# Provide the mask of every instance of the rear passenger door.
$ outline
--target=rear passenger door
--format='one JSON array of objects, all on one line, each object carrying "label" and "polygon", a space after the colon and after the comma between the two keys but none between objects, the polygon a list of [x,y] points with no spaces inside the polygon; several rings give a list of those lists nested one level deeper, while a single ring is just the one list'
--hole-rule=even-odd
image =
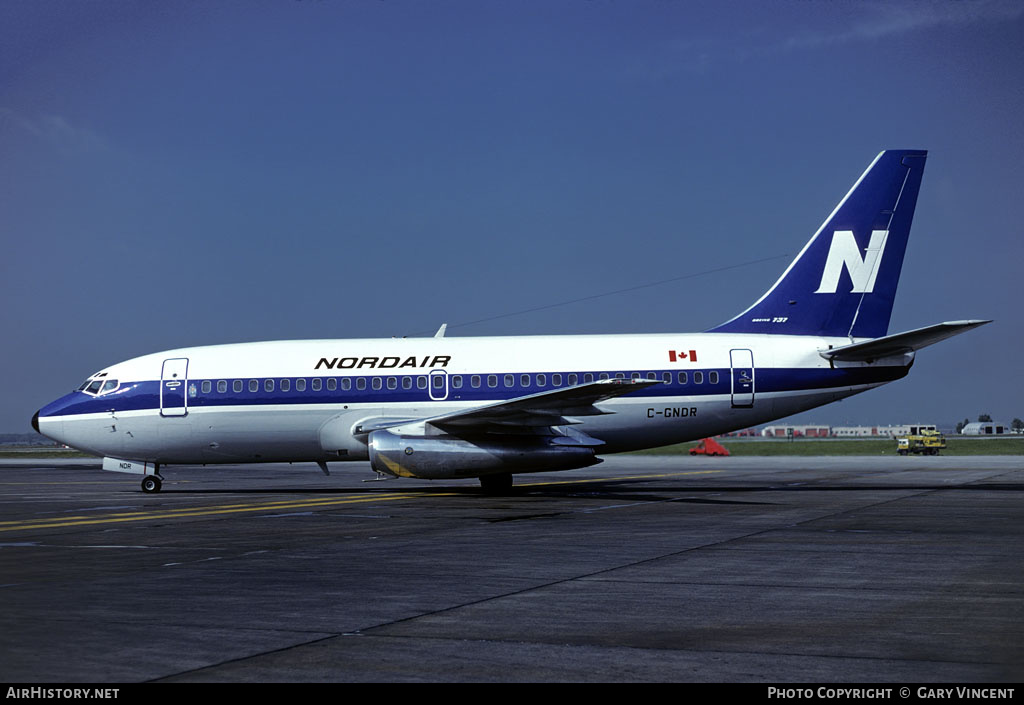
[{"label": "rear passenger door", "polygon": [[730,351],[731,371],[731,392],[733,408],[750,408],[754,405],[755,383],[755,371],[752,356],[752,351],[748,349],[734,349]]}]

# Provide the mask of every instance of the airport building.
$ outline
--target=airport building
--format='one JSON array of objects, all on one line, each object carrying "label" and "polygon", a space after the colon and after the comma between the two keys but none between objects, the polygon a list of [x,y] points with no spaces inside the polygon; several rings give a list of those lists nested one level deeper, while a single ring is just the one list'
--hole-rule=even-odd
[{"label": "airport building", "polygon": [[819,425],[774,425],[762,428],[761,435],[765,437],[829,437],[831,434],[831,427]]},{"label": "airport building", "polygon": [[833,432],[834,436],[843,438],[870,437],[881,435],[886,435],[879,430],[885,427],[871,426],[850,426],[848,427],[834,427]]},{"label": "airport building", "polygon": [[1001,435],[1010,433],[1010,429],[1008,425],[991,422],[975,422],[965,425],[961,431],[961,435]]},{"label": "airport building", "polygon": [[911,435],[917,435],[925,431],[935,431],[937,427],[933,424],[917,424],[881,426],[859,426],[833,427],[818,425],[778,425],[768,426],[761,430],[761,435],[765,437],[796,437],[819,438],[825,437],[846,438],[873,437],[897,437]]}]

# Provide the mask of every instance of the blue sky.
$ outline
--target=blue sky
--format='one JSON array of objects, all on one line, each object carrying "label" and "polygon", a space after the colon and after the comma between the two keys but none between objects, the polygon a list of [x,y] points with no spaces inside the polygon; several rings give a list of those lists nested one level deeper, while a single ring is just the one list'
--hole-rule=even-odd
[{"label": "blue sky", "polygon": [[[450,335],[704,331],[743,310],[774,281],[875,155],[885,148],[924,148],[930,152],[891,327],[893,332],[947,320],[994,317],[995,323],[923,352],[907,380],[801,416],[807,421],[839,424],[1024,417],[1020,270],[1024,255],[1024,4],[1017,2],[810,2],[439,1],[357,0],[140,3],[8,0],[0,5],[0,289],[4,363],[10,374],[0,405],[0,432],[26,431],[31,413],[104,365],[141,354],[188,345],[274,339],[428,334],[447,321]],[[688,275],[701,276],[471,325],[458,324]]]}]

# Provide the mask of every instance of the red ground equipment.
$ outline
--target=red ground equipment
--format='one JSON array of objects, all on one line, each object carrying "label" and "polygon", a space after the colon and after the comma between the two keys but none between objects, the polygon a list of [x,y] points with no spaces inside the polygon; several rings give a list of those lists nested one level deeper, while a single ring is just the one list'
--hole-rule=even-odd
[{"label": "red ground equipment", "polygon": [[726,448],[711,438],[705,438],[700,441],[697,446],[689,450],[689,455],[729,456],[731,454]]}]

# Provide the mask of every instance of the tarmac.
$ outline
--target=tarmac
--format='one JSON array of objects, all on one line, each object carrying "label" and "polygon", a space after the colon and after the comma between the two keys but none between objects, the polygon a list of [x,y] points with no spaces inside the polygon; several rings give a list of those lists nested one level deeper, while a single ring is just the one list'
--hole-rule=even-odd
[{"label": "tarmac", "polygon": [[601,465],[574,471],[519,476],[509,496],[484,496],[475,481],[363,481],[375,477],[366,463],[333,464],[328,478],[313,464],[167,468],[161,494],[142,494],[137,476],[106,473],[91,461],[32,460],[0,462],[0,681],[129,683],[146,681],[255,682],[808,682],[846,683],[1013,682],[1024,676],[1024,457],[718,458],[611,456]]}]

